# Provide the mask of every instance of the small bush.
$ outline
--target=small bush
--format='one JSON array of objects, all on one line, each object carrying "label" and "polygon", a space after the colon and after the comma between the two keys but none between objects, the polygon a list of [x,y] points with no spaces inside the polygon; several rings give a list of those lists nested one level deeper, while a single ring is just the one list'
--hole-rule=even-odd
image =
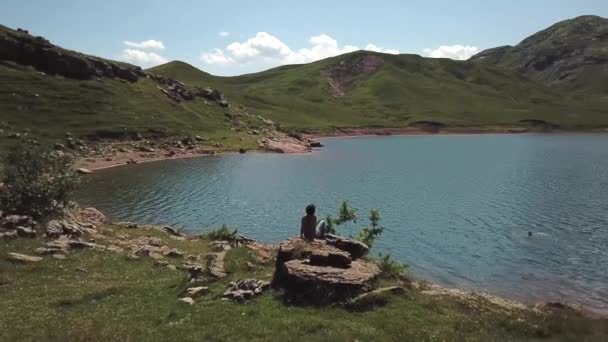
[{"label": "small bush", "polygon": [[371,248],[375,240],[381,236],[385,228],[379,225],[380,218],[379,209],[371,209],[369,218],[370,222],[370,226],[362,228],[358,235],[357,239],[368,245]]},{"label": "small bush", "polygon": [[228,228],[225,224],[219,228],[211,231],[204,235],[211,240],[215,241],[219,241],[219,240],[232,242],[237,240],[238,236],[238,229],[230,230],[232,229]]},{"label": "small bush", "polygon": [[390,254],[384,254],[380,253],[379,257],[377,262],[383,275],[389,278],[398,278],[402,277],[405,273],[408,266],[405,264],[400,263],[393,259]]},{"label": "small bush", "polygon": [[72,158],[62,152],[50,150],[30,144],[23,143],[13,147],[3,160],[2,180],[3,186],[0,192],[0,206],[5,212],[31,216],[37,220],[39,220],[61,215],[68,206],[70,198],[78,183],[78,177],[72,168]]}]

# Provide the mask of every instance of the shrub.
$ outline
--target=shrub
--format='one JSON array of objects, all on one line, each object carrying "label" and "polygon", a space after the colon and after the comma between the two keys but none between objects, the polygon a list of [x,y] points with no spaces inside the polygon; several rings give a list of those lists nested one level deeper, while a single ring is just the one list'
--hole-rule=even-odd
[{"label": "shrub", "polygon": [[215,241],[220,240],[232,242],[237,240],[238,236],[238,229],[230,230],[232,229],[228,228],[225,224],[219,228],[211,231],[204,235],[208,238]]},{"label": "shrub", "polygon": [[37,220],[49,218],[55,216],[61,215],[68,206],[70,198],[78,183],[78,177],[72,168],[72,158],[61,152],[47,149],[30,144],[23,143],[13,147],[3,160],[3,168],[1,177],[3,185],[0,195],[0,207],[7,212],[30,216]]},{"label": "shrub", "polygon": [[365,243],[371,248],[375,240],[380,237],[384,230],[384,228],[379,225],[380,218],[379,209],[371,209],[369,218],[370,222],[370,226],[362,228],[358,235],[357,239]]},{"label": "shrub", "polygon": [[399,278],[404,275],[405,271],[406,271],[408,266],[405,264],[400,263],[393,259],[390,254],[384,254],[380,253],[377,262],[383,275],[390,278]]},{"label": "shrub", "polygon": [[337,234],[337,228],[341,225],[348,222],[352,221],[356,223],[357,218],[356,213],[356,209],[352,208],[347,201],[341,201],[340,207],[338,212],[338,216],[335,220],[331,215],[326,216],[326,220],[327,226],[329,233],[333,234]]}]

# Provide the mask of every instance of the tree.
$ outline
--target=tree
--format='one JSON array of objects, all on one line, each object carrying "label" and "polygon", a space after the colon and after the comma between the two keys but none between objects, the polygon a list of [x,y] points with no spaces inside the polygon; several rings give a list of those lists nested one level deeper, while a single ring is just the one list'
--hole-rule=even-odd
[{"label": "tree", "polygon": [[62,214],[64,209],[68,207],[70,198],[78,183],[78,178],[72,167],[72,158],[60,151],[54,151],[28,143],[19,143],[3,159],[3,167],[1,178],[3,185],[0,191],[0,206],[5,212],[30,216],[37,220],[43,219]]}]

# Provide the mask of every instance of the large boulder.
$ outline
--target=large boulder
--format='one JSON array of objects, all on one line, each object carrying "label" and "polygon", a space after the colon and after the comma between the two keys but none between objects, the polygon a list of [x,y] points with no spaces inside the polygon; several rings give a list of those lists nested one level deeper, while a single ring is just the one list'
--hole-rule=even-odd
[{"label": "large boulder", "polygon": [[[285,241],[280,244],[277,256],[275,273],[273,279],[273,287],[284,289],[288,300],[310,304],[328,304],[334,302],[346,301],[371,289],[373,281],[380,275],[381,271],[376,264],[359,258],[364,255],[359,249],[355,249],[355,254],[338,248],[335,244],[335,239],[306,241],[296,237]],[[355,243],[347,244],[343,242],[340,246],[360,246]],[[342,241],[350,241],[350,239],[343,239]],[[353,259],[353,255],[358,257]]]}]

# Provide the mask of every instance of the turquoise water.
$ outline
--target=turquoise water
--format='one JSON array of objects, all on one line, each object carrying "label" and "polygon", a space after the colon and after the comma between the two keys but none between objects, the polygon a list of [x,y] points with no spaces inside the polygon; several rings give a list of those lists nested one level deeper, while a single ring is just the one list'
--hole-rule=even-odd
[{"label": "turquoise water", "polygon": [[380,208],[383,225],[388,229],[374,248],[376,252],[387,252],[409,265],[412,274],[449,286],[478,290],[526,301],[565,301],[584,304],[596,310],[608,311],[608,135],[430,135],[325,139],[326,147],[313,153],[288,155],[252,153],[142,164],[96,172],[86,179],[79,201],[98,207],[114,219],[179,226],[194,232],[209,230],[224,223],[237,228],[244,234],[266,242],[276,242],[299,233],[299,219],[306,204],[316,203],[319,216],[335,213],[340,200],[346,199],[359,210],[360,221],[356,225],[343,228],[343,234],[352,233],[365,223],[370,208]]}]

